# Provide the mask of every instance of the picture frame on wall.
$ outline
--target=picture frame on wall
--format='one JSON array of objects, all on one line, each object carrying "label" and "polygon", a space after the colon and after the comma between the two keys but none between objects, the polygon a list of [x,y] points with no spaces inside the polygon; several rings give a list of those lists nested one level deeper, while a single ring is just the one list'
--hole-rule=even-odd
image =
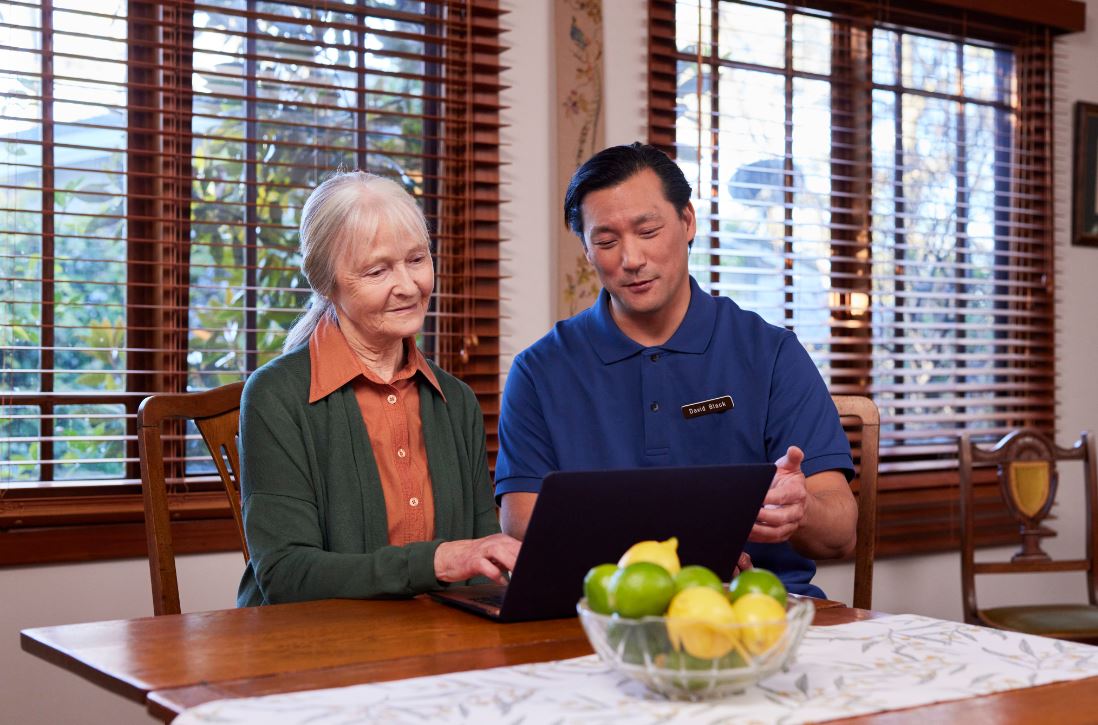
[{"label": "picture frame on wall", "polygon": [[1098,103],[1076,102],[1075,128],[1073,194],[1073,227],[1072,240],[1074,245],[1081,246],[1098,247]]}]

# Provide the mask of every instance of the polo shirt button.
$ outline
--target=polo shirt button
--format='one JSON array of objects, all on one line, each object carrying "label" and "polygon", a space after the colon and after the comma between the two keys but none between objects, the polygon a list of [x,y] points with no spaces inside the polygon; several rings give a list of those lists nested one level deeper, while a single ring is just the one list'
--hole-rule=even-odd
[{"label": "polo shirt button", "polygon": [[655,412],[659,410],[659,403],[657,402],[652,402],[650,406],[650,411]]},{"label": "polo shirt button", "polygon": [[419,499],[416,497],[412,497],[409,501],[409,505],[412,507],[417,507],[419,504]]},{"label": "polo shirt button", "polygon": [[390,404],[394,404],[397,402],[397,398],[398,397],[393,394],[389,394],[387,398],[387,402]]},{"label": "polo shirt button", "polygon": [[659,353],[655,353],[650,356],[650,360],[654,363],[658,361],[660,357]]},{"label": "polo shirt button", "polygon": [[401,448],[399,448],[397,452],[398,457],[402,459],[406,457],[407,455],[405,449]]}]

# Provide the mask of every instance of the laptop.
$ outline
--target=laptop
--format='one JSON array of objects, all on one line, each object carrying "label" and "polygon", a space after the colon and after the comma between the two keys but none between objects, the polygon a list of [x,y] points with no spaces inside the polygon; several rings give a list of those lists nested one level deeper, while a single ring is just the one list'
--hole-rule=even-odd
[{"label": "laptop", "polygon": [[774,464],[729,465],[553,472],[545,476],[508,586],[489,584],[453,587],[429,593],[436,600],[503,622],[524,621],[576,616],[576,604],[582,596],[582,581],[589,568],[602,563],[615,563],[632,544],[644,540],[663,540],[677,536],[682,565],[701,564],[715,571],[723,580],[729,581],[775,472]]}]

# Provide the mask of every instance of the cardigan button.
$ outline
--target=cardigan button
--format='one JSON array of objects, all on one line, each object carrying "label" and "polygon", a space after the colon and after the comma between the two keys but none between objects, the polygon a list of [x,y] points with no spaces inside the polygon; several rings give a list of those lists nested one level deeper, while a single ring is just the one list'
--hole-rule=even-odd
[{"label": "cardigan button", "polygon": [[398,457],[402,459],[406,457],[407,456],[407,452],[403,448],[399,448],[397,452]]},{"label": "cardigan button", "polygon": [[417,507],[420,503],[418,498],[417,497],[413,497],[409,499],[409,505],[412,507]]}]

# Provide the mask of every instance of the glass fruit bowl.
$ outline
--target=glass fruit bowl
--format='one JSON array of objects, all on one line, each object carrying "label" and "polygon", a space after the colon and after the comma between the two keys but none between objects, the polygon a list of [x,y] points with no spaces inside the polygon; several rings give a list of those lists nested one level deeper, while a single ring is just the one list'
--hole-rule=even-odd
[{"label": "glass fruit bowl", "polygon": [[739,692],[788,665],[813,618],[815,607],[808,599],[790,599],[784,620],[762,621],[750,624],[715,624],[700,620],[654,616],[631,619],[597,613],[589,608],[584,598],[577,605],[577,611],[587,637],[600,658],[619,672],[645,685],[648,689],[672,699],[697,700],[716,698]]}]

